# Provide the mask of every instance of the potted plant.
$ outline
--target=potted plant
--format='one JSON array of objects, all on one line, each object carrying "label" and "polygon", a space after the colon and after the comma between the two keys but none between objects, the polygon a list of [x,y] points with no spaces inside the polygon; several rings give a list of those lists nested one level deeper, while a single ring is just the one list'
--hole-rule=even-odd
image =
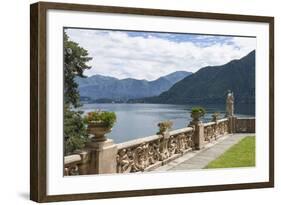
[{"label": "potted plant", "polygon": [[216,112],[212,114],[212,121],[216,122],[218,119],[220,115],[220,113],[218,112]]},{"label": "potted plant", "polygon": [[171,129],[172,125],[173,125],[172,121],[166,120],[168,121],[163,121],[159,123],[158,122],[159,132],[156,134],[162,134],[168,130]]},{"label": "potted plant", "polygon": [[205,109],[201,107],[193,107],[191,111],[191,116],[193,119],[193,121],[199,121],[201,117],[203,117],[205,114]]},{"label": "potted plant", "polygon": [[106,139],[105,134],[111,132],[111,130],[116,121],[116,116],[114,112],[100,111],[93,111],[95,112],[90,112],[85,116],[84,121],[87,125],[87,129],[90,134],[94,135],[95,136],[91,139],[94,141],[105,141]]}]

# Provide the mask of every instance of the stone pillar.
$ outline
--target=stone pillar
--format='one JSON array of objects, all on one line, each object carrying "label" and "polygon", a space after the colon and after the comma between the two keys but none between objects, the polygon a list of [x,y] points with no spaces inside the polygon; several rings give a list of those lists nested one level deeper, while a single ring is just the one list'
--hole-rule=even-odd
[{"label": "stone pillar", "polygon": [[116,173],[117,171],[117,164],[116,160],[117,152],[117,145],[113,143],[113,140],[109,139],[104,140],[106,141],[100,141],[94,142],[96,141],[90,141],[92,142],[88,143],[87,147],[90,151],[91,158],[89,168],[89,174],[97,174]]},{"label": "stone pillar", "polygon": [[194,128],[193,139],[194,146],[193,148],[197,150],[199,150],[203,148],[204,148],[204,124],[200,121],[193,121],[195,120],[191,121],[189,125],[187,125]]},{"label": "stone pillar", "polygon": [[110,132],[112,128],[105,126],[101,123],[93,123],[88,125],[88,131],[90,135],[91,139],[91,140],[87,145],[87,149],[89,150],[90,154],[89,174],[97,174],[116,173],[117,171],[117,163],[116,159],[117,155],[117,145],[115,144],[114,143],[112,139],[107,139],[105,135],[105,134]]},{"label": "stone pillar", "polygon": [[236,123],[237,117],[233,116],[229,116],[228,119],[228,132],[231,133],[235,133],[236,131]]}]

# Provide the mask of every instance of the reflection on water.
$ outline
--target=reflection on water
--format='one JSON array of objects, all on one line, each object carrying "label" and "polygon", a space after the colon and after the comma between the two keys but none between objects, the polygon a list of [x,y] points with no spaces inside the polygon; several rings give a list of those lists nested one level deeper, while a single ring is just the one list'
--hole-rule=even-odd
[{"label": "reflection on water", "polygon": [[[82,108],[83,111],[88,112],[96,110],[111,111],[115,112],[117,116],[117,121],[110,134],[106,135],[117,143],[128,141],[134,139],[143,137],[155,134],[158,130],[157,124],[161,121],[165,120],[169,120],[173,121],[173,125],[172,129],[176,129],[184,127],[188,124],[191,119],[190,114],[191,109],[195,105],[178,105],[156,104],[84,104]],[[221,113],[221,117],[223,117],[225,113],[225,105],[212,105],[202,105],[206,110],[206,114],[203,119],[203,121],[207,121],[211,120],[212,113],[217,112]],[[236,115],[241,117],[246,116],[255,116],[255,105],[247,105],[236,105],[235,110]]]}]

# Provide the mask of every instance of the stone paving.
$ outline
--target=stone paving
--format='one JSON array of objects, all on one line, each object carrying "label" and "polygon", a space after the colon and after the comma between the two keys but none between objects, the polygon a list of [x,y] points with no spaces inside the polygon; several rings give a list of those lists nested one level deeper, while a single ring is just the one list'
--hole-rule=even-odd
[{"label": "stone paving", "polygon": [[205,167],[212,161],[218,157],[222,154],[232,146],[247,136],[251,136],[256,135],[253,133],[243,133],[239,134],[232,134],[224,136],[220,138],[216,141],[214,141],[206,145],[203,149],[190,152],[179,158],[174,160],[167,164],[152,171],[157,171],[157,172],[161,171],[174,170],[180,170],[197,169],[201,169]]}]

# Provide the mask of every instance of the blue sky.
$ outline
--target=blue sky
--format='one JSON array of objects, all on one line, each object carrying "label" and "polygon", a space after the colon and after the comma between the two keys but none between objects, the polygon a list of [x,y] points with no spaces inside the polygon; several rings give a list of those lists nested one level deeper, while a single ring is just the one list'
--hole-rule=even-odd
[{"label": "blue sky", "polygon": [[89,76],[97,74],[115,77],[120,79],[129,78],[152,80],[156,79],[162,76],[173,72],[182,70],[194,72],[203,67],[207,66],[222,65],[234,59],[238,59],[246,55],[256,48],[256,39],[248,37],[241,37],[210,35],[188,34],[163,33],[149,32],[138,32],[118,31],[104,30],[82,29],[66,29],[67,34],[69,35],[70,39],[78,43],[83,47],[88,50],[90,55],[93,59],[89,64],[93,67],[84,73]]}]

